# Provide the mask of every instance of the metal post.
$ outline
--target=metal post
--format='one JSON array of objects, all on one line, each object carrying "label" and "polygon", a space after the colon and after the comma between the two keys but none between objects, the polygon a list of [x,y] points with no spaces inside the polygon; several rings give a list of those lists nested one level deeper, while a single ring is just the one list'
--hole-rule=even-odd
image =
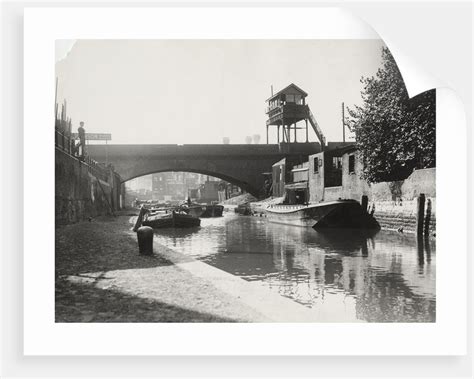
[{"label": "metal post", "polygon": [[363,195],[361,199],[361,206],[365,214],[367,212],[368,204],[368,197],[367,195]]},{"label": "metal post", "polygon": [[432,206],[431,199],[427,199],[426,213],[424,223],[424,234],[425,236],[429,236],[429,231],[431,216],[431,210]]},{"label": "metal post", "polygon": [[306,117],[305,121],[306,127],[306,143],[310,142],[309,141],[308,130],[308,120]]},{"label": "metal post", "polygon": [[421,193],[417,199],[417,220],[416,218],[417,225],[417,229],[416,231],[418,236],[422,236],[423,234],[424,219],[425,201],[425,195]]},{"label": "metal post", "polygon": [[266,129],[266,143],[268,144],[269,143],[269,139],[268,128],[269,128],[267,124]]}]

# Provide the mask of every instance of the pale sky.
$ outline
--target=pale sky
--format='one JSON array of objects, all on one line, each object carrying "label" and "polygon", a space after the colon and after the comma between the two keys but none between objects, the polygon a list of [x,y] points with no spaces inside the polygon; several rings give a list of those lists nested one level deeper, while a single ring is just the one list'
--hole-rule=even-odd
[{"label": "pale sky", "polygon": [[[360,104],[361,76],[374,76],[381,63],[382,40],[368,40],[78,40],[67,55],[55,65],[59,81],[58,90],[58,102],[65,98],[68,104],[68,116],[72,118],[74,130],[84,120],[86,132],[112,133],[112,144],[155,144],[222,143],[223,137],[230,137],[230,143],[244,143],[247,135],[261,134],[261,143],[265,143],[265,101],[271,94],[271,84],[276,92],[293,82],[308,93],[307,102],[329,142],[342,140],[341,102],[347,105]],[[57,43],[57,56],[64,56],[71,43]],[[276,133],[274,128],[270,133],[270,143],[276,143]],[[304,141],[304,132],[299,130],[298,141]],[[315,134],[310,130],[310,141],[317,141]]]}]

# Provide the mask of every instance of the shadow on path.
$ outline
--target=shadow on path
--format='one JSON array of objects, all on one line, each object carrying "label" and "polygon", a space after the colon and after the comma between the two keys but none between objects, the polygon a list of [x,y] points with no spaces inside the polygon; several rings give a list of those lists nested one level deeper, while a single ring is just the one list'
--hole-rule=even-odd
[{"label": "shadow on path", "polygon": [[100,289],[89,283],[73,283],[59,279],[56,283],[56,322],[73,322],[77,323],[92,322],[196,322],[242,322],[242,321],[217,316],[188,309],[154,300],[142,298],[110,289]]}]

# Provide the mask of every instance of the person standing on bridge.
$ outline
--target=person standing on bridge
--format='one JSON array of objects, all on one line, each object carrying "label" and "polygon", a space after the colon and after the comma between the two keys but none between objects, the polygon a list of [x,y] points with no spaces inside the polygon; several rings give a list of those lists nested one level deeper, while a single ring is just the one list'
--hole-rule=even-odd
[{"label": "person standing on bridge", "polygon": [[82,120],[78,129],[78,134],[79,142],[76,146],[76,151],[79,158],[83,160],[85,156],[85,144],[86,138],[84,126],[84,122]]}]

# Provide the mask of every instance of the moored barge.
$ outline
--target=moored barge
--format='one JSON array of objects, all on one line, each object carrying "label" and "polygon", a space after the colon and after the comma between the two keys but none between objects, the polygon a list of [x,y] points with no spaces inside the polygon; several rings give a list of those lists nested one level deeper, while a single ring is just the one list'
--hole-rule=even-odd
[{"label": "moored barge", "polygon": [[142,225],[145,226],[149,226],[155,229],[157,228],[178,227],[189,227],[200,226],[200,219],[194,216],[181,211],[174,211],[162,211],[154,213],[146,213],[143,218]]},{"label": "moored barge", "polygon": [[361,207],[360,203],[354,200],[338,200],[321,203],[304,205],[302,204],[289,205],[285,204],[272,205],[268,206],[265,210],[266,217],[270,222],[316,228],[378,228],[378,225],[374,218]]},{"label": "moored barge", "polygon": [[207,204],[201,206],[205,209],[204,210],[200,217],[220,217],[223,215],[224,207],[223,205],[213,204]]}]

